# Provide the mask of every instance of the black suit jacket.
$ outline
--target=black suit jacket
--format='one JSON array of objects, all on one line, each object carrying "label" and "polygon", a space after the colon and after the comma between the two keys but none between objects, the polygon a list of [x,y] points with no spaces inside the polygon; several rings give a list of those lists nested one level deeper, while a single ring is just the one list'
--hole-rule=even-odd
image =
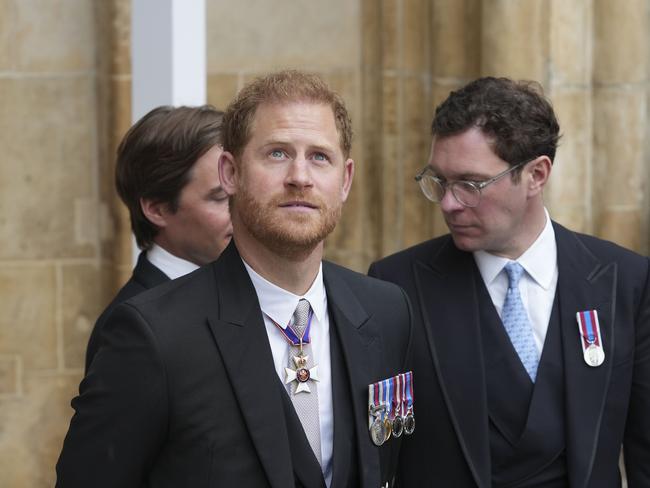
[{"label": "black suit jacket", "polygon": [[[186,276],[143,293],[115,308],[102,331],[103,351],[96,356],[80,386],[80,395],[73,400],[74,413],[57,467],[57,486],[66,488],[109,487],[259,487],[322,486],[322,474],[311,478],[303,466],[291,462],[288,426],[283,413],[288,397],[276,373],[256,292],[233,243],[217,261]],[[344,486],[342,479],[352,463],[357,463],[361,486],[375,488],[392,479],[399,442],[391,440],[380,448],[373,445],[368,432],[368,384],[402,372],[406,366],[411,326],[410,309],[405,293],[397,287],[324,262],[323,271],[331,322],[341,340],[345,369],[350,386],[353,426],[357,446],[348,449],[336,435],[338,417],[335,409],[333,487]]]},{"label": "black suit jacket", "polygon": [[142,292],[170,280],[161,270],[148,261],[145,252],[141,252],[131,277],[123,287],[119,291],[115,297],[98,318],[92,331],[89,340],[86,353],[85,371],[87,372],[90,364],[100,345],[100,341],[101,331],[108,317],[115,307],[121,303],[137,295]]},{"label": "black suit jacket", "polygon": [[[569,478],[572,488],[619,487],[618,459],[623,443],[629,488],[650,487],[650,299],[648,259],[605,241],[572,232],[554,223],[557,245],[559,276],[557,285],[564,365],[566,458]],[[421,244],[374,263],[369,270],[371,275],[397,283],[408,293],[414,308],[414,383],[417,393],[415,406],[419,423],[412,442],[404,444],[400,459],[400,478],[405,486],[490,487],[491,474],[485,377],[482,360],[481,339],[475,283],[476,267],[472,254],[458,250],[447,235]],[[591,309],[598,311],[606,358],[601,367],[591,368],[584,363],[575,312]]]}]

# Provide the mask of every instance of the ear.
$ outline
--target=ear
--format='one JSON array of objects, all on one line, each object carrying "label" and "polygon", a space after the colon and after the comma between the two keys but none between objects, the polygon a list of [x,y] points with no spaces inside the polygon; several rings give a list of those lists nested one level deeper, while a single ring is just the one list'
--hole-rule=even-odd
[{"label": "ear", "polygon": [[230,152],[224,151],[220,155],[218,164],[220,183],[225,192],[230,196],[236,193],[236,191],[238,180],[238,172],[234,157]]},{"label": "ear", "polygon": [[548,156],[541,156],[527,164],[524,173],[528,186],[528,191],[531,196],[541,193],[549,179],[552,168],[552,162]]},{"label": "ear", "polygon": [[142,198],[140,200],[141,211],[150,222],[158,227],[163,228],[167,225],[166,217],[170,213],[169,206],[167,203],[160,202]]},{"label": "ear", "polygon": [[347,159],[344,166],[343,184],[341,190],[341,198],[342,202],[346,201],[350,191],[353,179],[354,173],[354,161],[351,159]]}]

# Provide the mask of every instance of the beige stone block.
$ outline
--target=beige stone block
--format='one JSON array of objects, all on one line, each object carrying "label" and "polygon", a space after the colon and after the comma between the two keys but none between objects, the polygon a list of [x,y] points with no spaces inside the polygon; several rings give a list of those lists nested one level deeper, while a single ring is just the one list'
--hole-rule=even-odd
[{"label": "beige stone block", "polygon": [[113,294],[108,285],[112,277],[108,267],[101,267],[79,264],[81,265],[63,265],[62,270],[62,308],[64,368],[83,368],[88,337],[96,320],[104,308],[112,298]]},{"label": "beige stone block", "polygon": [[14,49],[13,45],[15,36],[14,33],[14,28],[16,24],[16,14],[13,0],[0,0],[0,72],[14,70],[15,66],[15,59],[13,53]]},{"label": "beige stone block", "polygon": [[433,0],[431,10],[432,21],[431,34],[431,53],[432,57],[431,70],[435,77],[458,79],[476,78],[480,75],[481,33],[481,8],[479,0]]},{"label": "beige stone block", "polygon": [[266,71],[280,67],[302,67],[316,70],[337,69],[348,69],[358,66],[361,49],[360,21],[360,1],[334,0],[327,2],[316,2],[305,0],[277,0],[270,2],[259,0],[238,3],[235,9],[231,3],[217,0],[208,0],[207,5],[207,61],[208,73],[234,73],[247,70]]},{"label": "beige stone block", "polygon": [[361,16],[362,62],[364,69],[377,70],[381,69],[382,63],[382,26],[381,22],[383,15],[381,8],[377,8],[377,0],[361,0]]},{"label": "beige stone block", "polygon": [[591,78],[592,28],[592,11],[593,5],[591,0],[574,0],[569,2],[562,0],[550,0],[550,61],[552,68],[552,84],[588,84]]},{"label": "beige stone block", "polygon": [[5,265],[0,267],[0,295],[2,299],[2,308],[0,314],[0,355],[19,355],[25,368],[31,370],[42,370],[55,368],[57,364],[56,301],[57,288],[55,271],[52,266],[39,265],[31,266]]},{"label": "beige stone block", "polygon": [[0,400],[0,477],[0,486],[13,487],[45,488],[55,486],[55,473],[54,469],[73,411],[70,407],[70,400],[75,394],[80,379],[78,375],[60,376],[32,375],[27,375],[25,395],[20,398]]},{"label": "beige stone block", "polygon": [[14,38],[12,48],[16,69],[20,71],[56,72],[77,71],[90,71],[94,69],[95,54],[94,3],[87,0],[21,0],[14,2],[15,13]]},{"label": "beige stone block", "polygon": [[542,82],[547,78],[548,46],[548,13],[546,3],[536,0],[485,0],[482,4],[482,56],[481,71],[483,75],[507,76],[516,79],[532,79]]},{"label": "beige stone block", "polygon": [[418,77],[410,77],[403,80],[404,87],[403,94],[403,120],[401,125],[403,133],[403,143],[400,160],[402,175],[401,189],[400,193],[403,200],[404,217],[403,240],[403,246],[408,246],[424,240],[430,236],[432,219],[432,203],[422,197],[418,184],[414,180],[415,175],[426,165],[428,159],[430,146],[429,115],[427,99],[429,98],[426,82]]},{"label": "beige stone block", "polygon": [[129,213],[125,206],[119,200],[113,210],[113,221],[115,225],[115,236],[114,243],[113,262],[120,265],[132,266],[132,250],[135,243],[131,230]]},{"label": "beige stone block", "polygon": [[647,80],[648,72],[648,29],[650,28],[648,16],[648,3],[644,0],[629,0],[622,2],[613,2],[609,0],[594,0],[594,34],[595,42],[593,79],[598,83],[620,83],[643,82]]},{"label": "beige stone block", "polygon": [[0,354],[0,399],[10,397],[19,396],[22,390],[21,380],[22,372],[22,365],[20,356],[16,355],[10,355]]},{"label": "beige stone block", "polygon": [[379,4],[381,11],[381,43],[382,67],[386,70],[395,70],[399,69],[399,55],[400,57],[399,42],[400,31],[399,24],[399,5],[397,0],[381,0]]},{"label": "beige stone block", "polygon": [[111,59],[111,71],[113,74],[124,75],[131,74],[131,47],[130,43],[131,37],[131,0],[111,0],[111,16],[110,20],[111,32],[111,47],[110,51]]},{"label": "beige stone block", "polygon": [[629,210],[605,209],[598,214],[596,224],[596,235],[604,239],[609,240],[629,249],[639,252],[640,250],[641,238],[639,230],[641,227],[641,223],[640,219],[641,213],[639,209]]},{"label": "beige stone block", "polygon": [[343,100],[351,119],[354,134],[353,145],[353,153],[359,144],[356,137],[359,134],[361,121],[361,103],[357,94],[359,93],[360,77],[357,70],[337,70],[335,71],[323,73],[322,77],[332,91],[336,92]]},{"label": "beige stone block", "polygon": [[593,179],[594,177],[593,204],[596,208],[605,209],[615,205],[639,207],[642,197],[642,185],[647,176],[645,170],[645,127],[647,123],[646,94],[644,90],[620,89],[595,89],[593,103],[594,119]]},{"label": "beige stone block", "polygon": [[399,145],[398,136],[384,135],[382,142],[382,176],[381,199],[381,228],[382,232],[381,239],[381,254],[386,255],[401,249],[403,227],[402,196],[400,192],[401,180]]},{"label": "beige stone block", "polygon": [[565,204],[560,200],[552,202],[545,201],[545,203],[549,211],[551,218],[572,231],[584,233],[592,233],[592,228],[587,210],[586,204],[580,205],[575,205]]},{"label": "beige stone block", "polygon": [[592,145],[591,92],[586,89],[556,89],[551,96],[554,109],[560,124],[562,137],[559,144],[549,181],[545,190],[545,198],[548,203],[557,202],[562,205],[577,206],[586,210],[589,202],[591,181],[589,169]]},{"label": "beige stone block", "polygon": [[225,110],[237,93],[238,89],[238,76],[233,74],[209,74],[207,82],[207,102],[220,110]]},{"label": "beige stone block", "polygon": [[362,190],[358,185],[353,187],[343,208],[342,217],[333,233],[326,239],[326,250],[334,249],[347,252],[360,250],[363,246],[362,237],[362,228],[360,224],[362,220],[363,210],[360,206],[361,202],[360,194]]},{"label": "beige stone block", "polygon": [[112,121],[112,135],[111,139],[113,149],[111,149],[114,156],[120,142],[127,131],[131,126],[131,78],[113,77],[111,84],[112,103],[113,102],[111,117]]},{"label": "beige stone block", "polygon": [[363,207],[364,178],[365,172],[363,167],[368,161],[363,159],[362,144],[358,137],[360,130],[356,114],[360,112],[355,94],[358,90],[358,82],[354,72],[337,71],[332,73],[326,73],[323,77],[329,87],[343,98],[351,118],[354,135],[351,157],[355,162],[355,175],[353,181],[352,189],[344,206],[342,218],[334,232],[327,240],[326,245],[327,249],[339,249],[348,252],[363,249],[363,229],[362,225],[364,211]]},{"label": "beige stone block", "polygon": [[387,75],[383,77],[382,92],[382,112],[381,119],[383,125],[382,130],[383,135],[389,135],[393,136],[398,134],[399,129],[398,112],[398,107],[399,87],[400,79],[393,76]]},{"label": "beige stone block", "polygon": [[0,240],[3,244],[0,249],[0,259],[28,258],[81,257],[93,256],[95,250],[92,244],[75,242],[74,206],[77,199],[91,197],[93,190],[93,165],[97,164],[94,142],[96,130],[94,108],[93,83],[88,77],[55,79],[0,79],[0,142],[5,160],[13,163],[0,166]]},{"label": "beige stone block", "polygon": [[430,58],[429,49],[430,41],[429,30],[430,8],[428,0],[410,0],[402,3],[402,16],[401,35],[402,39],[400,52],[401,68],[410,72],[423,73],[429,74],[429,62]]}]

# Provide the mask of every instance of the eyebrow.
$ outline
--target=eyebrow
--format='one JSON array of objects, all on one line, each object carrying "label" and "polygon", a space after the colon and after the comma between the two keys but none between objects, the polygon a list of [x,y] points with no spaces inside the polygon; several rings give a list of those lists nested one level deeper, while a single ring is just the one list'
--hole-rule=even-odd
[{"label": "eyebrow", "polygon": [[213,188],[208,192],[208,196],[216,196],[220,194],[220,193],[224,193],[224,190],[222,186],[220,185],[217,186]]},{"label": "eyebrow", "polygon": [[442,176],[431,166],[429,164],[430,171],[437,177],[441,179],[447,180],[458,181],[480,181],[489,179],[492,176],[482,174],[474,173],[461,173],[457,174],[452,177]]}]

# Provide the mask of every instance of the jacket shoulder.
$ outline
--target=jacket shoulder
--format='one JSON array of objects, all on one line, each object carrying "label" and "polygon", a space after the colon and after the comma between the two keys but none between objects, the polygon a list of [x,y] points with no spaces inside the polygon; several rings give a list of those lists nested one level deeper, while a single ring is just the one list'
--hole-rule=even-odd
[{"label": "jacket shoulder", "polygon": [[383,258],[372,263],[369,270],[369,274],[380,278],[385,273],[393,275],[393,274],[402,272],[406,269],[410,269],[410,263],[414,261],[431,261],[436,254],[442,249],[453,242],[451,238],[450,233],[436,238],[428,240]]}]

